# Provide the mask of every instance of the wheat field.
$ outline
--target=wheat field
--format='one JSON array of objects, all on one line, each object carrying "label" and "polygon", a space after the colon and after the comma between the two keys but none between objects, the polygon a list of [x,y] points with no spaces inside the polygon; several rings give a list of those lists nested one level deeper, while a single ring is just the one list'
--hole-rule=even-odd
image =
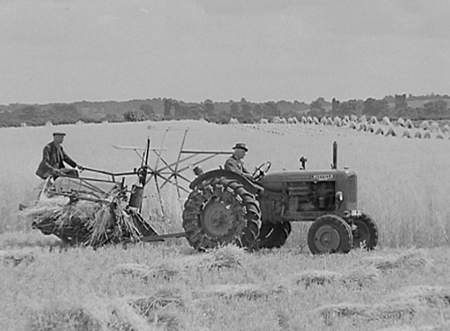
[{"label": "wheat field", "polygon": [[[29,190],[37,185],[40,180],[34,173],[40,160],[43,146],[51,139],[51,133],[57,129],[67,132],[64,148],[77,162],[87,167],[115,172],[129,171],[140,165],[140,159],[133,151],[117,149],[112,146],[145,146],[147,136],[151,139],[152,147],[159,149],[164,141],[162,156],[169,163],[176,162],[185,130],[189,129],[184,146],[184,150],[211,150],[230,151],[235,142],[246,142],[250,149],[244,161],[248,168],[252,169],[267,160],[272,162],[271,171],[299,169],[299,156],[307,156],[307,169],[325,169],[330,167],[332,142],[338,141],[338,166],[353,169],[358,173],[359,207],[372,216],[380,227],[381,236],[380,245],[391,247],[409,246],[430,247],[450,244],[450,206],[447,202],[447,196],[450,191],[450,159],[448,139],[412,139],[375,135],[371,133],[329,126],[299,125],[218,125],[197,121],[177,121],[87,125],[71,125],[56,127],[10,128],[0,130],[0,141],[2,154],[1,165],[1,215],[0,232],[29,229],[17,215],[17,207]],[[180,223],[180,207],[185,198],[184,193],[179,200],[172,185],[166,185],[162,191],[162,197],[167,206],[167,213],[173,227]],[[221,155],[200,164],[204,170],[217,168],[223,164],[227,156]],[[146,212],[157,208],[158,200],[155,196],[154,183],[150,182],[147,195],[149,199]],[[193,172],[189,169],[182,173],[190,179],[194,178]],[[191,166],[198,158],[183,162],[181,166]],[[151,154],[150,165],[154,167],[156,162],[156,154]],[[127,177],[127,183],[132,184],[136,178]],[[161,160],[158,167],[165,166]]]},{"label": "wheat field", "polygon": [[[8,128],[0,130],[1,169],[0,276],[1,280],[0,330],[385,330],[448,330],[450,321],[449,249],[450,211],[446,193],[450,191],[449,153],[450,141],[446,139],[411,139],[391,137],[331,126],[298,124],[218,125],[197,121],[179,121],[60,126],[56,127]],[[250,169],[268,160],[272,162],[271,171],[298,169],[301,154],[308,158],[307,169],[330,168],[332,143],[338,141],[338,166],[353,169],[358,173],[359,207],[374,218],[380,229],[379,247],[373,252],[355,250],[346,255],[311,256],[306,244],[306,232],[309,224],[295,224],[285,246],[280,249],[248,253],[232,246],[201,254],[191,249],[183,238],[170,240],[164,243],[109,247],[96,250],[83,248],[59,249],[57,239],[32,231],[29,222],[17,213],[17,207],[28,191],[40,182],[34,173],[40,160],[43,146],[51,140],[51,133],[56,130],[67,132],[64,149],[83,166],[115,172],[128,171],[140,165],[140,160],[133,151],[117,149],[112,146],[144,146],[148,136],[154,147],[161,147],[164,139],[163,159],[170,163],[177,159],[185,128],[189,128],[184,149],[230,151],[235,142],[245,142],[250,150],[244,161]],[[172,185],[162,189],[165,217],[161,216],[152,181],[147,192],[146,213],[152,216],[161,233],[181,230],[181,207],[186,194],[178,198]],[[201,164],[204,171],[223,165],[227,155],[221,155]],[[157,158],[152,153],[149,165],[154,166]],[[190,160],[182,164],[190,167],[196,161]],[[126,184],[131,185],[136,178],[129,177]],[[186,176],[193,178],[193,173],[187,168]]]}]

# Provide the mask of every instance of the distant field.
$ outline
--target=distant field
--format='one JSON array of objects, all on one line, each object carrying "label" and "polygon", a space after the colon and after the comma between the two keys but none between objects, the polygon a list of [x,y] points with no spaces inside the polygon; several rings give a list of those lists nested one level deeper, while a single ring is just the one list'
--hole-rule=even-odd
[{"label": "distant field", "polygon": [[[425,140],[383,136],[338,127],[305,125],[234,125],[222,126],[200,122],[131,123],[29,128],[0,129],[1,170],[0,208],[0,330],[40,331],[49,330],[128,330],[246,330],[289,330],[442,331],[450,329],[449,235],[450,231],[448,193],[450,189],[450,140],[433,138]],[[66,131],[65,150],[83,166],[117,172],[130,170],[139,165],[139,159],[133,151],[114,149],[112,145],[143,146],[149,136],[153,147],[160,147],[167,127],[171,127],[164,145],[163,157],[169,163],[176,161],[185,128],[190,127],[184,149],[230,151],[235,142],[246,142],[250,149],[244,161],[250,169],[269,159],[272,163],[272,171],[299,168],[298,158],[303,155],[308,158],[307,169],[330,168],[332,141],[339,143],[339,167],[347,166],[358,173],[360,207],[375,219],[380,229],[379,247],[372,253],[357,249],[345,255],[311,256],[306,244],[306,232],[309,224],[295,224],[291,235],[283,248],[249,253],[232,246],[205,253],[195,252],[183,238],[161,243],[97,248],[60,249],[56,238],[30,230],[30,224],[17,214],[17,207],[27,191],[40,182],[34,174],[41,157],[41,151],[55,130]],[[149,190],[146,210],[162,232],[181,231],[181,206],[185,198],[178,199],[174,187],[165,187],[161,193],[167,218],[162,219],[153,190]],[[204,170],[220,167],[228,156],[222,155],[201,164]],[[154,166],[156,161],[153,154],[149,163]],[[135,178],[127,178],[127,184],[132,184]],[[396,128],[400,137],[404,129]],[[194,178],[189,169],[187,175]]]}]

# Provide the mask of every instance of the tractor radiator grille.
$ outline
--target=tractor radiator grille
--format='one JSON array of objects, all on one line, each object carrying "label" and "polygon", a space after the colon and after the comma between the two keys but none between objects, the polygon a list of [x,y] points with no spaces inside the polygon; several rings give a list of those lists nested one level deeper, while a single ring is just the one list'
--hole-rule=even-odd
[{"label": "tractor radiator grille", "polygon": [[352,203],[357,202],[357,177],[354,175],[352,175],[348,177],[348,202]]}]

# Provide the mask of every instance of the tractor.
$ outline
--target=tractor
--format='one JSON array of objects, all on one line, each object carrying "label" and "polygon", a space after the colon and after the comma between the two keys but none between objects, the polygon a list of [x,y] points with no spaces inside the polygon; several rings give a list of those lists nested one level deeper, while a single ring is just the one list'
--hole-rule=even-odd
[{"label": "tractor", "polygon": [[[190,245],[200,251],[232,243],[251,250],[263,248],[277,248],[283,246],[291,232],[291,222],[312,222],[308,234],[308,246],[313,254],[334,253],[347,253],[353,248],[363,247],[370,250],[376,247],[378,240],[378,229],[373,219],[357,207],[357,173],[347,168],[337,170],[337,142],[333,143],[331,170],[306,170],[306,157],[300,157],[300,169],[288,171],[269,172],[272,163],[266,162],[257,167],[250,180],[238,173],[218,168],[204,173],[199,164],[219,155],[229,155],[230,151],[214,151],[184,149],[188,129],[185,130],[176,161],[171,162],[162,155],[165,139],[170,129],[166,129],[160,148],[152,148],[148,137],[146,147],[135,147],[113,146],[119,149],[135,150],[141,160],[141,166],[130,171],[117,173],[84,167],[85,171],[106,175],[108,180],[88,177],[68,178],[63,176],[54,181],[46,181],[43,187],[39,187],[37,200],[28,205],[28,214],[34,218],[33,225],[45,234],[54,234],[69,244],[85,244],[97,247],[108,243],[145,242],[163,241],[169,238],[186,237]],[[155,184],[162,210],[161,190],[167,183],[176,186],[179,199],[181,191],[187,194],[182,214],[183,232],[160,234],[152,227],[151,220],[145,220],[141,214],[146,186],[152,180]],[[124,185],[124,177],[120,182],[115,179],[120,176],[137,176],[137,183],[129,189]],[[65,197],[68,201],[55,207],[48,203],[59,197]],[[156,155],[156,162],[153,167],[149,165],[150,152]],[[196,176],[192,181],[184,172],[193,169]],[[183,182],[189,184],[188,188],[184,187]]]},{"label": "tractor", "polygon": [[347,253],[353,248],[365,248],[370,250],[376,247],[378,240],[378,229],[373,219],[357,207],[357,173],[347,168],[337,170],[337,143],[333,142],[331,170],[306,170],[306,157],[300,157],[300,170],[268,172],[272,163],[266,162],[257,167],[253,175],[253,180],[249,180],[240,174],[222,169],[216,169],[204,173],[198,166],[194,170],[197,176],[189,185],[190,191],[184,206],[182,217],[186,237],[191,246],[203,250],[231,243],[235,243],[248,249],[271,248],[282,247],[291,232],[291,222],[312,222],[307,235],[307,240],[310,251],[314,254],[335,253]]}]

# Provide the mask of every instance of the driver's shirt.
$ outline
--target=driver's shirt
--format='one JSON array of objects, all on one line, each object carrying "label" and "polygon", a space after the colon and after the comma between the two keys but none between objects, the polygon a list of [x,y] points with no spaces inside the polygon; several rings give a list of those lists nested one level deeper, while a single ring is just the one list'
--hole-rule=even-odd
[{"label": "driver's shirt", "polygon": [[234,155],[231,155],[226,161],[224,167],[227,171],[228,170],[241,174],[249,174],[249,172],[245,169],[244,164],[241,160],[236,159]]},{"label": "driver's shirt", "polygon": [[58,145],[53,142],[50,142],[44,147],[43,152],[43,156],[42,160],[39,165],[36,173],[40,178],[45,179],[51,175],[55,175],[55,170],[65,168],[64,162],[69,164],[70,166],[75,167],[77,166],[77,163],[72,159],[69,156],[63,149],[62,146]]}]

